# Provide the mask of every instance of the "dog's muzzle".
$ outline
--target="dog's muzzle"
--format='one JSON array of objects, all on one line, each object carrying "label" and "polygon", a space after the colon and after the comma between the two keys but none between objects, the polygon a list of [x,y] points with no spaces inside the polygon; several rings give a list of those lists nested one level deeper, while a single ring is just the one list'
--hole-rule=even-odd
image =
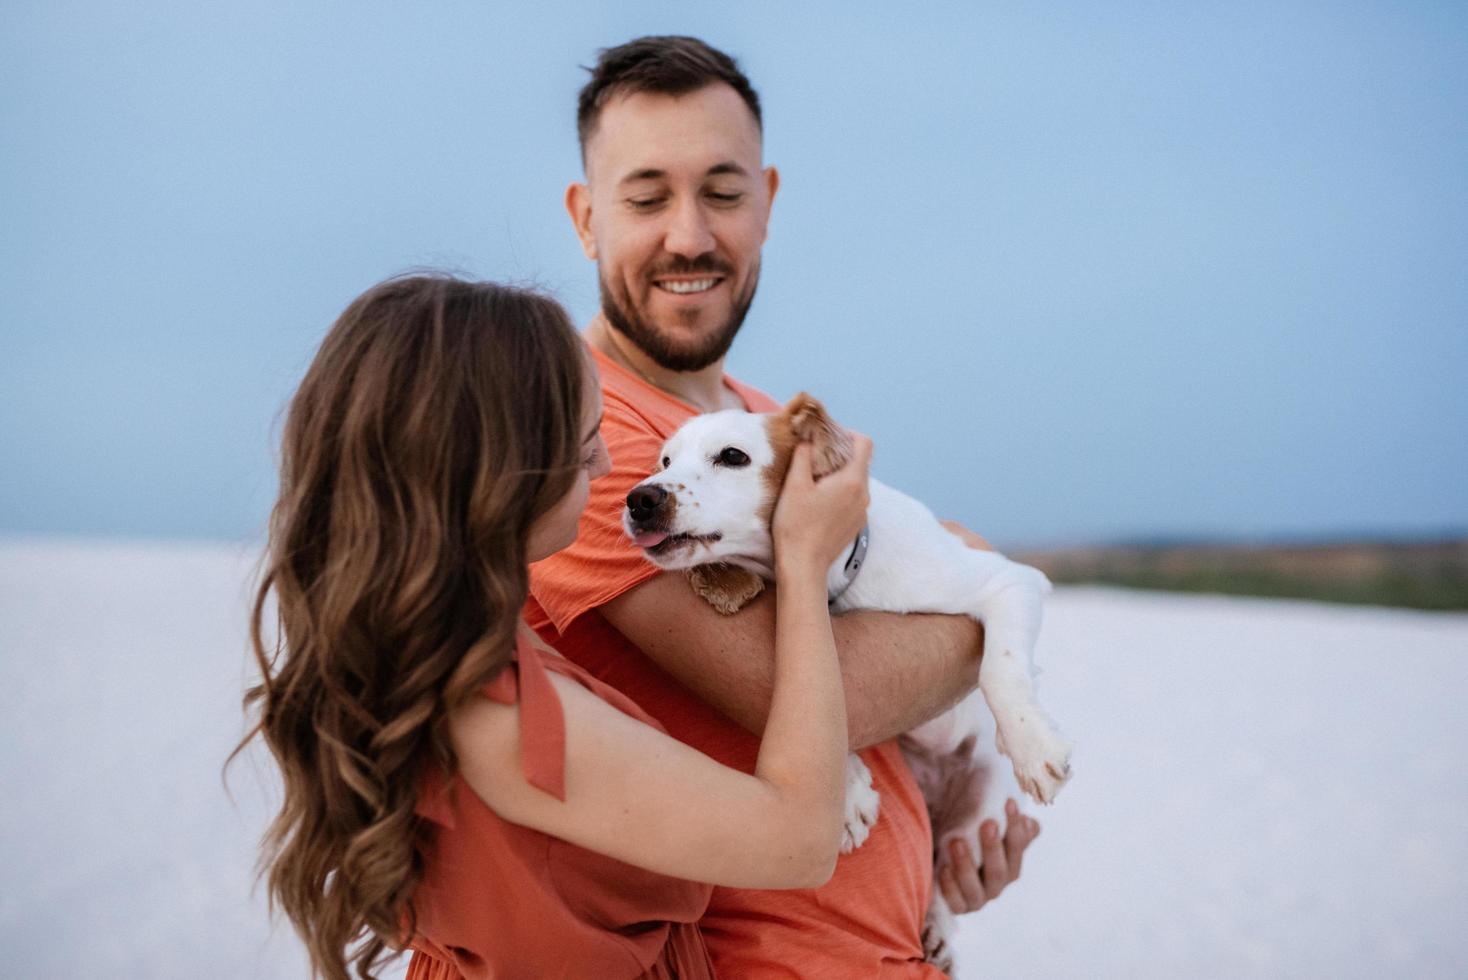
[{"label": "dog's muzzle", "polygon": [[668,501],[668,494],[662,487],[655,484],[645,484],[634,488],[625,499],[627,510],[632,521],[639,524],[644,524],[654,519]]}]

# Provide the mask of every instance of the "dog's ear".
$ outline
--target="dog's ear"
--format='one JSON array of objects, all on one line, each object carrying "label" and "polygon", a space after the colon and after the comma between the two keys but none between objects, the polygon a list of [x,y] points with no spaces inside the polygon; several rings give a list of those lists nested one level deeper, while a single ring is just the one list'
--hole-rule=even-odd
[{"label": "dog's ear", "polygon": [[783,413],[789,420],[790,428],[796,442],[810,443],[812,450],[812,473],[819,478],[839,468],[849,460],[854,449],[850,434],[830,418],[821,402],[802,391],[786,405]]},{"label": "dog's ear", "polygon": [[691,569],[688,574],[690,582],[695,592],[722,614],[730,615],[738,611],[764,589],[764,582],[758,575],[738,566],[720,563],[697,566]]}]

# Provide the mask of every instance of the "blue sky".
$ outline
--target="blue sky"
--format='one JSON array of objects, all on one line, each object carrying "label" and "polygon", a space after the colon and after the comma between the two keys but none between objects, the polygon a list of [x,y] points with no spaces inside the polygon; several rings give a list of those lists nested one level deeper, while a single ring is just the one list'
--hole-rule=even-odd
[{"label": "blue sky", "polygon": [[781,398],[807,388],[878,442],[877,474],[1007,546],[1172,535],[1239,537],[1432,532],[1468,526],[1468,10],[1459,4],[1136,3],[891,5],[492,4],[9,2],[0,16],[0,532],[229,539],[259,536],[273,493],[277,416],[326,327],[350,298],[379,278],[420,264],[537,283],[554,291],[582,322],[595,310],[595,280],[560,207],[564,185],[578,176],[573,98],[597,49],[645,33],[696,33],[738,57],[766,102],[766,158],[783,170],[759,295],[729,366]]}]

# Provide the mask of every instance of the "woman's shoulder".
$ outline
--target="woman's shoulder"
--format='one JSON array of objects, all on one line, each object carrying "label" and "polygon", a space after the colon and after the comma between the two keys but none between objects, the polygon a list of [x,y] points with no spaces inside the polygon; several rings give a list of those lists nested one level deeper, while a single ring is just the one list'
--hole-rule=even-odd
[{"label": "woman's shoulder", "polygon": [[530,642],[534,652],[559,691],[585,691],[598,700],[639,721],[662,731],[663,727],[648,713],[629,696],[598,678],[535,636]]},{"label": "woman's shoulder", "polygon": [[510,662],[480,690],[481,695],[450,711],[448,730],[462,777],[484,798],[528,785],[563,800],[567,719],[576,725],[605,725],[605,712],[613,709],[648,722],[637,707],[564,658],[527,631],[522,631]]},{"label": "woman's shoulder", "polygon": [[448,714],[448,732],[460,775],[477,788],[486,780],[494,781],[519,773],[520,716],[521,708],[517,701],[505,703],[488,697],[474,697]]}]

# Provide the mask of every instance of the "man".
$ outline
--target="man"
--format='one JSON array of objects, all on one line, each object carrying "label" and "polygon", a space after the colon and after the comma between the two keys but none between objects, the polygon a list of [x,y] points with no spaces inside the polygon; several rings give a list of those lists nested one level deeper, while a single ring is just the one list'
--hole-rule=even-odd
[{"label": "man", "polygon": [[[585,332],[601,373],[605,410],[602,432],[612,456],[613,472],[594,486],[577,544],[532,568],[531,624],[567,656],[637,701],[676,736],[722,762],[752,772],[771,693],[774,603],[768,591],[734,617],[722,617],[693,592],[682,574],[663,575],[625,538],[620,519],[625,493],[655,469],[659,445],[692,414],[722,409],[775,410],[776,402],[723,374],[724,358],[754,297],[770,210],[780,182],[776,169],[763,164],[759,98],[732,59],[692,38],[651,37],[604,51],[580,97],[578,122],[586,180],[567,190],[566,205],[586,255],[598,264],[602,308]],[[718,888],[701,925],[718,971],[729,977],[934,977],[942,974],[923,961],[922,924],[932,885],[932,840],[923,801],[896,747],[894,737],[946,709],[976,685],[982,644],[982,629],[966,618],[856,612],[833,621],[845,679],[851,747],[860,750],[882,799],[880,816],[863,846],[841,859],[829,884],[811,891],[773,893]],[[991,822],[980,841],[955,849],[953,875],[938,883],[956,912],[976,909],[1018,875],[1021,856],[1039,827],[1017,817],[1002,841]]]}]

